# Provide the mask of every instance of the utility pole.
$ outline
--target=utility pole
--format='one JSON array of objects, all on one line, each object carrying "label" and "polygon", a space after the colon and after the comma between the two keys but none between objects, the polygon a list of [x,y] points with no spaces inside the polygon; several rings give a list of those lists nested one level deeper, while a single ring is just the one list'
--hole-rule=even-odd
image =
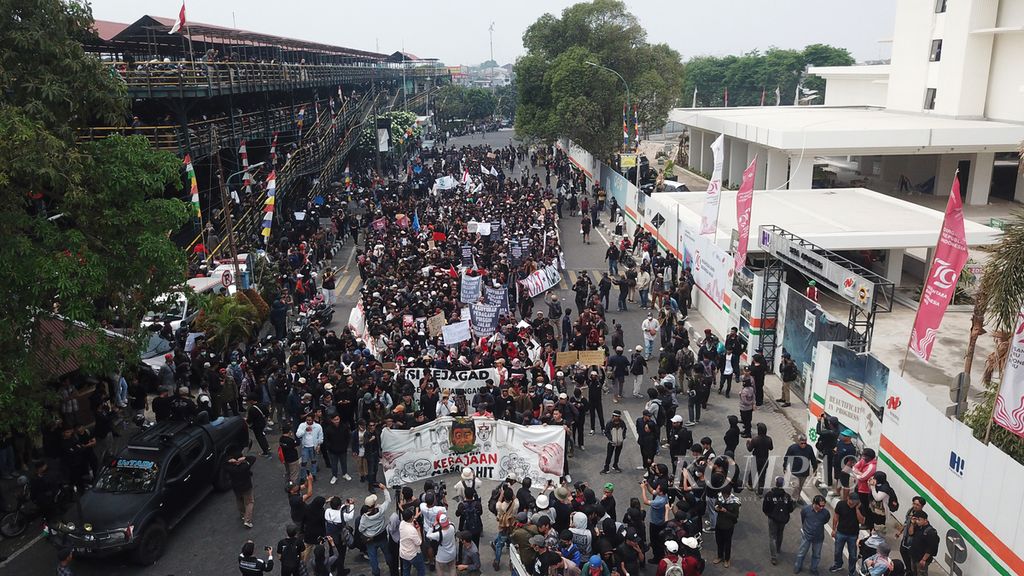
[{"label": "utility pole", "polygon": [[378,94],[376,81],[377,71],[377,65],[374,63],[372,73],[372,83],[373,105],[372,109],[373,121],[372,131],[374,144],[376,170],[378,179],[381,178],[382,171],[380,150],[379,145],[377,105]]},{"label": "utility pole", "polygon": [[[238,256],[233,227],[233,219],[231,207],[227,189],[224,181],[221,160],[219,152],[219,146],[214,145],[214,155],[216,162],[218,184],[220,189],[222,204],[222,210],[224,214],[227,237],[233,263],[234,273],[234,281],[237,286],[241,286],[242,280],[238,260]],[[215,124],[211,129],[213,142],[218,143]]]}]

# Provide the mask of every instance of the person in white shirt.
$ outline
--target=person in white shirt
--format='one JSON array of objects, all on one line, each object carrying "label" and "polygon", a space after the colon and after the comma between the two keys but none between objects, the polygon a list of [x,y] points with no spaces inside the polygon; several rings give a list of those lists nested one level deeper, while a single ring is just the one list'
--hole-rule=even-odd
[{"label": "person in white shirt", "polygon": [[446,513],[442,513],[437,516],[436,522],[433,527],[427,527],[426,538],[438,542],[438,547],[435,558],[436,576],[457,576],[456,565],[458,546],[455,527],[451,525]]},{"label": "person in white shirt", "polygon": [[641,326],[644,342],[644,357],[649,360],[653,352],[653,347],[659,335],[660,324],[650,311]]},{"label": "person in white shirt", "polygon": [[323,441],[323,430],[320,424],[315,422],[312,414],[307,414],[305,422],[299,425],[296,431],[296,439],[300,442],[301,448],[301,465],[303,470],[315,479],[318,471],[317,454]]},{"label": "person in white shirt", "polygon": [[442,417],[449,416],[457,410],[454,402],[451,398],[451,390],[445,389],[437,403],[436,412],[438,417]]}]

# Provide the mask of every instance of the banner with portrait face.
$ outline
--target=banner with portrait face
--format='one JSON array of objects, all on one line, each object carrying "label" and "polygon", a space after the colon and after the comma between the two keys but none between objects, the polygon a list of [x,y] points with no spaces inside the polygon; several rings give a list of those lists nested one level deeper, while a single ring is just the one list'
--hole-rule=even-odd
[{"label": "banner with portrait face", "polygon": [[506,421],[480,417],[455,418],[443,417],[432,422],[407,430],[384,429],[381,435],[382,461],[386,483],[391,487],[397,487],[435,477],[451,474],[457,475],[466,467],[473,469],[478,479],[502,480],[512,472],[520,479],[530,477],[536,485],[543,485],[549,480],[557,482],[562,473],[565,450],[565,431],[563,427],[543,425],[525,426]]}]

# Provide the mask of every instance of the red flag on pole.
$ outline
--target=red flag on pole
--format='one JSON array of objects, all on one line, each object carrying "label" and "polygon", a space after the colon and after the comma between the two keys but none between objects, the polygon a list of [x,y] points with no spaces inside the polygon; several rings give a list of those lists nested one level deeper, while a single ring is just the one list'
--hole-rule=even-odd
[{"label": "red flag on pole", "polygon": [[177,33],[179,30],[186,26],[186,21],[185,4],[183,3],[181,8],[177,19],[172,27],[168,33],[171,34]]},{"label": "red flag on pole", "polygon": [[965,234],[963,209],[958,175],[955,175],[935,253],[922,295],[909,342],[909,350],[926,362],[929,359],[943,316],[955,292],[960,274],[968,259],[968,253]]},{"label": "red flag on pole", "polygon": [[736,195],[738,241],[734,264],[734,270],[739,272],[745,264],[749,239],[750,222],[757,157],[756,154],[753,159],[743,173],[741,185]]}]

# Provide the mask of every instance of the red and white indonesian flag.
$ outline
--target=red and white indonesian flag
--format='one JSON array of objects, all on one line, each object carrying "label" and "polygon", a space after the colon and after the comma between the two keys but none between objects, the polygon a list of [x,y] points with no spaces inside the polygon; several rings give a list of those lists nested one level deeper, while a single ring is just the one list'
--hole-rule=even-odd
[{"label": "red and white indonesian flag", "polygon": [[1018,436],[1024,438],[1024,306],[1018,314],[1017,324],[1013,334],[1006,365],[1003,371],[1003,378],[997,398],[993,417],[995,423]]},{"label": "red and white indonesian flag", "polygon": [[173,34],[177,33],[180,29],[186,26],[186,21],[185,4],[183,3],[181,8],[177,19],[170,30],[168,34]]},{"label": "red and white indonesian flag", "polygon": [[931,267],[921,299],[910,338],[909,348],[921,359],[927,361],[930,357],[940,324],[947,308],[954,295],[960,274],[968,259],[968,253],[965,234],[963,209],[958,176],[955,176],[953,182],[939,239]]},{"label": "red and white indonesian flag", "polygon": [[756,170],[757,156],[755,156],[743,173],[741,185],[737,193],[736,200],[738,236],[738,241],[734,265],[734,270],[738,272],[744,267],[748,248],[753,193]]},{"label": "red and white indonesian flag", "polygon": [[709,181],[699,234],[713,234],[717,229],[721,195],[721,188],[724,157],[723,148],[724,136],[720,135],[710,146],[713,153],[714,160],[712,177]]}]

